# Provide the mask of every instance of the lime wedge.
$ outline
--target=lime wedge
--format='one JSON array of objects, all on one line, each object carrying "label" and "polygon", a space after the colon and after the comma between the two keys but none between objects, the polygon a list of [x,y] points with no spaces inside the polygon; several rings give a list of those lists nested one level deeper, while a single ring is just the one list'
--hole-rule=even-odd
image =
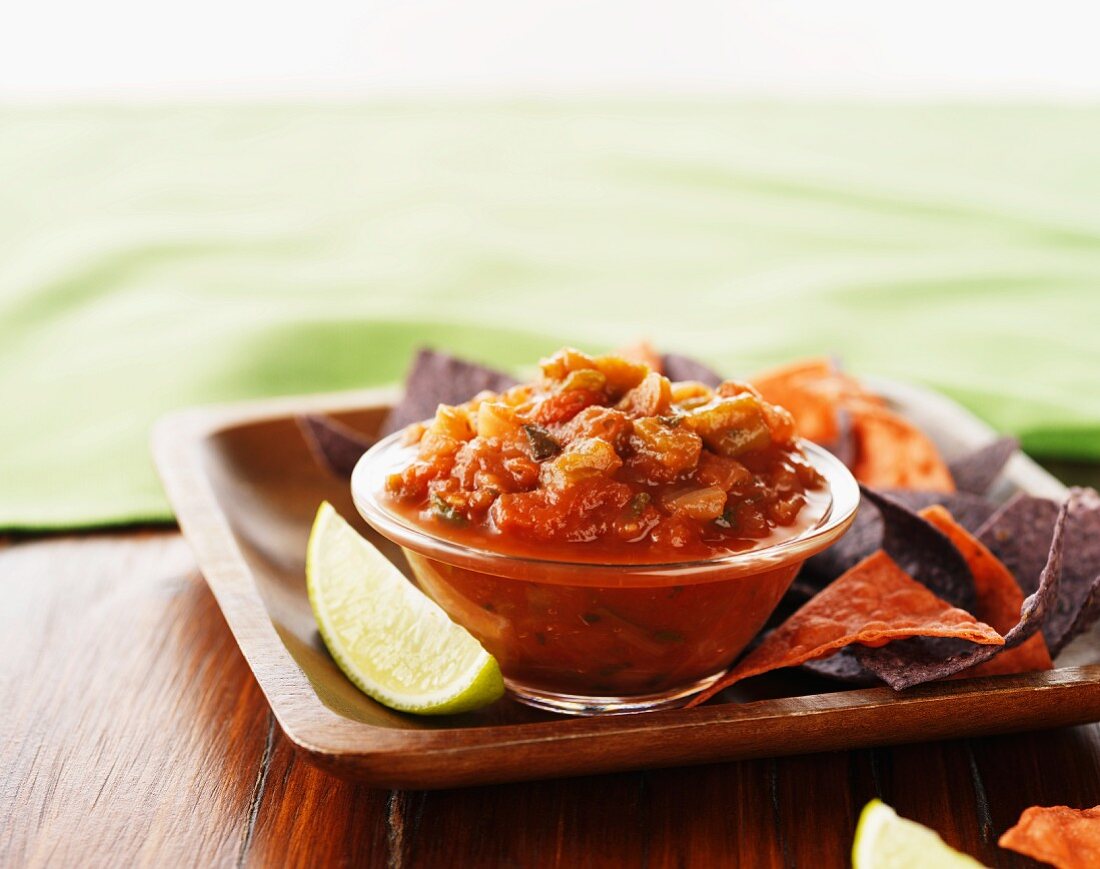
[{"label": "lime wedge", "polygon": [[869,802],[864,808],[857,826],[853,848],[853,869],[982,869],[982,864],[948,846],[934,831],[915,822],[899,817],[892,808],[876,799]]},{"label": "lime wedge", "polygon": [[306,565],[308,595],[322,638],[339,667],[358,688],[392,709],[424,715],[457,714],[486,705],[501,697],[504,687],[499,665],[465,629],[451,621],[442,609],[407,580],[402,573],[325,502],[319,508],[309,540]]}]

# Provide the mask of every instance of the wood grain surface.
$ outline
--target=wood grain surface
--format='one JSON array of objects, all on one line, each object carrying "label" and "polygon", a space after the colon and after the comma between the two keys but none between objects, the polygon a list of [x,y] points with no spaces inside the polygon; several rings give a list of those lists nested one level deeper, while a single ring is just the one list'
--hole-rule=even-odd
[{"label": "wood grain surface", "polygon": [[996,838],[1030,804],[1100,804],[1100,727],[1095,725],[1026,734],[573,779],[432,792],[374,790],[331,777],[298,758],[277,727],[182,539],[174,532],[144,531],[9,542],[0,552],[0,864],[7,866],[668,866],[846,866],[856,815],[867,800],[877,795],[906,815],[936,828],[950,842],[995,867],[1038,865],[996,847]]}]

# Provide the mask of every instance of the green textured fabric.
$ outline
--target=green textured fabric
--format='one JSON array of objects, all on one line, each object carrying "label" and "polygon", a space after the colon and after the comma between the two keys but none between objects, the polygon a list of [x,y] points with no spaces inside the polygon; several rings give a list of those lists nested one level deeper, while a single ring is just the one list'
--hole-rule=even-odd
[{"label": "green textured fabric", "polygon": [[171,518],[145,447],[149,424],[166,410],[194,403],[378,384],[399,377],[415,344],[431,343],[506,365],[522,365],[564,341],[598,349],[643,335],[737,373],[804,353],[837,352],[853,370],[911,379],[942,389],[1039,454],[1100,459],[1100,109],[1090,107],[777,105],[702,102],[256,106],[145,108],[2,108],[0,116],[0,528],[55,528]]}]

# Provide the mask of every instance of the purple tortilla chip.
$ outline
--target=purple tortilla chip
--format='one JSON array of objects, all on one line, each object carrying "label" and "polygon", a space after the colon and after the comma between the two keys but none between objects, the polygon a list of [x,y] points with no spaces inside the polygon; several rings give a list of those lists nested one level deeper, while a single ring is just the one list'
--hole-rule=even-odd
[{"label": "purple tortilla chip", "polygon": [[323,415],[309,414],[296,416],[296,420],[307,444],[316,461],[336,476],[348,478],[359,459],[374,441],[352,428],[330,417]]},{"label": "purple tortilla chip", "polygon": [[[805,580],[814,582],[820,587],[830,582],[882,547],[883,529],[881,514],[870,502],[864,501],[851,528],[835,545],[807,560],[805,571]],[[998,509],[984,498],[966,493],[942,493],[908,490],[883,490],[885,494],[914,511],[918,511],[934,504],[942,504],[962,526],[973,533],[987,521]]]},{"label": "purple tortilla chip", "polygon": [[1069,629],[1063,639],[1063,647],[1071,640],[1088,630],[1100,617],[1100,575],[1093,582],[1083,603],[1077,613]]},{"label": "purple tortilla chip", "polygon": [[412,423],[424,421],[433,417],[439,404],[456,405],[465,402],[484,390],[501,392],[517,384],[516,380],[508,374],[429,349],[422,349],[417,354],[405,381],[405,392],[401,400],[392,408],[381,429],[381,434],[385,435],[404,428]]},{"label": "purple tortilla chip", "polygon": [[1060,595],[1046,624],[1049,650],[1052,656],[1057,656],[1066,644],[1095,621],[1097,605],[1093,591],[1100,578],[1100,495],[1093,489],[1073,488],[1070,497],[1074,505],[1066,524],[1066,554]]},{"label": "purple tortilla chip", "polygon": [[860,505],[854,521],[847,532],[832,546],[807,560],[801,574],[805,579],[823,587],[837,578],[868,556],[882,547],[883,528],[880,513],[870,504],[865,502]]},{"label": "purple tortilla chip", "polygon": [[896,690],[900,690],[934,680],[942,679],[991,659],[1003,650],[1016,647],[1032,636],[1052,613],[1058,598],[1062,575],[1065,534],[1068,516],[1080,508],[1079,494],[1073,491],[1062,506],[1056,520],[1046,562],[1036,592],[1026,598],[1022,607],[1020,621],[1006,633],[1004,646],[976,646],[965,643],[966,648],[960,648],[957,641],[949,643],[928,638],[916,638],[890,643],[880,648],[854,647],[855,656],[861,664]]},{"label": "purple tortilla chip", "polygon": [[869,687],[883,684],[881,680],[874,674],[863,666],[850,648],[844,648],[829,657],[810,661],[803,664],[802,668],[817,675],[852,686]]},{"label": "purple tortilla chip", "polygon": [[678,354],[665,354],[660,358],[664,374],[670,381],[698,381],[715,388],[725,379],[708,366],[690,357]]},{"label": "purple tortilla chip", "polygon": [[883,519],[883,533],[882,548],[909,575],[923,584],[936,595],[954,606],[969,610],[973,607],[975,592],[973,576],[965,559],[945,534],[896,499],[861,485],[861,493],[877,507]]},{"label": "purple tortilla chip", "polygon": [[[1092,624],[1099,615],[1100,603],[1092,591],[1100,576],[1100,496],[1092,489],[1073,489],[1070,494],[1073,508],[1066,522],[1066,551],[1060,595],[1042,628],[1051,656],[1056,656],[1068,642]],[[978,535],[982,543],[1012,571],[1025,594],[1033,593],[1038,584],[1039,573],[1042,568],[1037,554],[1048,548],[1058,510],[1057,504],[1047,499],[1019,495],[1008,503],[983,526]]]},{"label": "purple tortilla chip", "polygon": [[1002,437],[950,463],[949,469],[958,491],[981,495],[988,491],[1010,459],[1018,449],[1020,443],[1013,437]]},{"label": "purple tortilla chip", "polygon": [[1054,501],[1021,493],[1010,500],[979,529],[976,536],[1014,575],[1025,595],[1033,593],[1038,586],[1041,573],[1046,563],[1055,523],[1060,511],[1059,505]]},{"label": "purple tortilla chip", "polygon": [[984,497],[965,492],[943,493],[915,490],[890,489],[883,492],[916,512],[933,505],[941,505],[949,511],[956,522],[972,533],[976,533],[998,510],[998,506]]}]

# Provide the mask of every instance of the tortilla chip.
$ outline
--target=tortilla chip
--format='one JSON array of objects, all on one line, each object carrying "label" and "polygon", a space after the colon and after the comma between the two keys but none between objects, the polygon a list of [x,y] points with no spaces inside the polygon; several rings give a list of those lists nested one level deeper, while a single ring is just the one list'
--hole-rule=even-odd
[{"label": "tortilla chip", "polygon": [[[946,535],[963,556],[971,570],[975,588],[974,615],[1003,634],[1008,633],[1018,622],[1024,602],[1024,596],[1011,572],[941,506],[936,505],[923,509],[919,514]],[[1014,649],[1006,650],[989,661],[968,670],[966,675],[971,676],[1019,673],[1051,669],[1054,665],[1041,633],[1036,633]]]},{"label": "tortilla chip", "polygon": [[801,669],[808,671],[822,677],[855,687],[870,687],[883,684],[873,673],[865,669],[849,648],[845,648],[826,658],[808,661],[801,665]]},{"label": "tortilla chip", "polygon": [[1040,861],[1052,864],[1059,869],[1090,869],[1100,865],[1100,806],[1088,809],[1075,809],[1064,806],[1032,807],[1025,810],[1016,825],[1005,832],[997,842],[1000,846]]},{"label": "tortilla chip", "polygon": [[[1100,579],[1100,496],[1092,489],[1073,489],[1070,496],[1071,510],[1066,526],[1066,552],[1060,596],[1042,628],[1048,647],[1055,657],[1071,640],[1090,626],[1100,614],[1100,601],[1094,589]],[[1009,502],[983,526],[978,535],[981,542],[1011,570],[1025,593],[1036,587],[1038,574],[1036,553],[1049,547],[1058,506],[1048,499],[1020,495]]]},{"label": "tortilla chip", "polygon": [[980,495],[986,493],[999,476],[1007,463],[1019,448],[1019,442],[1013,437],[1002,437],[950,463],[949,470],[958,490]]},{"label": "tortilla chip", "polygon": [[1038,586],[1041,573],[1046,563],[1055,524],[1061,508],[1057,502],[1020,493],[1011,499],[979,529],[976,536],[1013,574],[1025,594],[1032,594]]},{"label": "tortilla chip", "polygon": [[798,435],[820,444],[836,443],[840,436],[840,423],[838,418],[842,397],[850,392],[862,393],[862,389],[851,379],[839,372],[834,361],[826,357],[797,361],[747,378],[768,402],[783,406],[794,416]]},{"label": "tortilla chip", "polygon": [[1100,617],[1100,576],[1094,581],[1083,604],[1075,617],[1067,634],[1062,640],[1062,649],[1071,640],[1088,630]]},{"label": "tortilla chip", "polygon": [[1015,649],[1040,630],[1051,612],[1058,597],[1062,571],[1066,519],[1075,506],[1075,497],[1072,493],[1059,512],[1045,566],[1036,592],[1026,598],[1017,624],[1004,635],[1003,647],[962,648],[924,639],[908,639],[875,649],[856,648],[855,653],[861,664],[896,690],[948,677],[986,662],[1003,650]]},{"label": "tortilla chip", "polygon": [[313,457],[320,465],[334,475],[343,478],[349,478],[357,462],[373,441],[354,429],[326,415],[308,414],[296,416],[296,420]]},{"label": "tortilla chip", "polygon": [[822,587],[835,580],[870,555],[882,548],[883,525],[881,516],[873,504],[865,501],[860,504],[855,519],[847,532],[833,545],[808,559],[799,575]]},{"label": "tortilla chip", "polygon": [[411,424],[432,418],[439,404],[454,405],[461,404],[483,391],[503,392],[518,382],[508,374],[429,349],[422,349],[417,354],[406,378],[404,396],[391,410],[381,429],[381,434],[385,435],[402,429]]},{"label": "tortilla chip", "polygon": [[898,488],[950,492],[956,489],[949,470],[932,441],[912,424],[886,408],[861,404],[857,407],[849,407],[856,444],[856,457],[852,467],[853,475],[861,482],[877,488]]},{"label": "tortilla chip", "polygon": [[883,492],[911,509],[918,512],[933,505],[940,505],[946,508],[956,522],[972,533],[976,533],[998,510],[998,505],[984,497],[967,492],[939,492],[899,489],[888,489]]},{"label": "tortilla chip", "polygon": [[[854,565],[882,547],[883,531],[882,516],[872,502],[864,499],[848,532],[836,544],[807,560],[802,577],[808,582],[815,582],[820,587],[840,576]],[[983,525],[997,510],[996,506],[981,497],[964,493],[938,493],[894,489],[882,493],[914,511],[936,504],[943,504],[963,527],[973,532]]]},{"label": "tortilla chip", "polygon": [[932,594],[923,584],[911,578],[884,552],[878,552],[866,559],[812,599],[769,635],[720,681],[692,699],[688,706],[695,706],[742,679],[827,656],[844,647],[854,644],[880,646],[893,640],[917,636],[951,637],[996,647],[1005,641],[994,629]]},{"label": "tortilla chip", "polygon": [[687,356],[676,354],[664,354],[660,359],[660,364],[658,368],[668,379],[674,382],[687,381],[697,381],[715,388],[725,379],[704,363]]},{"label": "tortilla chip", "polygon": [[882,547],[901,567],[910,576],[923,584],[934,594],[955,606],[971,611],[975,601],[974,579],[966,560],[945,534],[925,519],[896,500],[862,485],[861,494],[878,509],[883,519]]},{"label": "tortilla chip", "polygon": [[1056,656],[1075,636],[1094,622],[1097,616],[1094,590],[1100,579],[1100,494],[1093,489],[1073,488],[1069,499],[1073,504],[1066,528],[1066,557],[1061,594],[1047,623],[1054,640],[1050,643],[1051,653]]}]

